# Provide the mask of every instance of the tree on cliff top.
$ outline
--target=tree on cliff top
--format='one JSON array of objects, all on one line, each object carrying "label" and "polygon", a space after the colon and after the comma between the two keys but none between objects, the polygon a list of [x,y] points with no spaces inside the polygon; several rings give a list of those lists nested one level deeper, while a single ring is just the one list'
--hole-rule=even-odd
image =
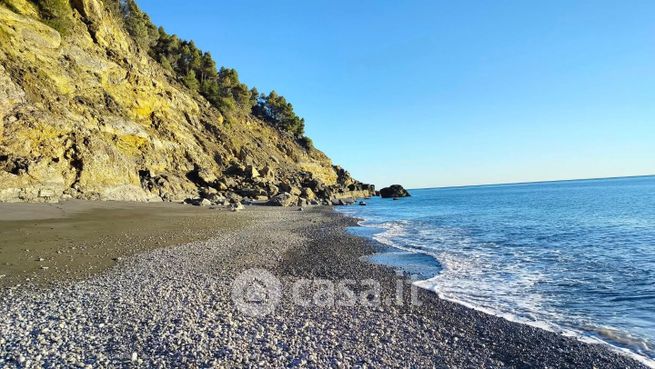
[{"label": "tree on cliff top", "polygon": [[125,24],[129,34],[132,36],[137,45],[145,50],[148,50],[155,43],[159,36],[157,28],[154,25],[147,14],[141,11],[134,0],[120,1],[120,9],[124,16]]},{"label": "tree on cliff top", "polygon": [[294,111],[291,103],[287,102],[283,96],[278,95],[275,91],[271,91],[268,95],[261,95],[254,109],[254,114],[281,131],[289,132],[298,138],[302,137],[304,133],[304,119],[297,116]]},{"label": "tree on cliff top", "polygon": [[[140,10],[134,0],[113,0],[115,8],[119,9],[124,20],[127,31],[138,45],[145,50],[166,69],[174,73],[178,79],[191,90],[199,93],[228,118],[253,114],[278,130],[291,134],[303,147],[312,148],[311,141],[304,136],[304,120],[296,115],[291,104],[273,90],[267,95],[260,95],[256,89],[250,90],[248,86],[240,81],[237,70],[223,67],[217,69],[216,63],[210,54],[197,48],[193,41],[180,40],[176,35],[169,35],[162,27],[156,28],[146,14]],[[65,1],[63,0],[48,0],[52,1]]]}]

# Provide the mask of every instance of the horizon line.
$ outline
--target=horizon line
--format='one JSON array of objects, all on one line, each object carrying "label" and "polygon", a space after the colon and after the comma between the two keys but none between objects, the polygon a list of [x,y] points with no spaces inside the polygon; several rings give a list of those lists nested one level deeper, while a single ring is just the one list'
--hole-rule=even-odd
[{"label": "horizon line", "polygon": [[524,185],[533,184],[538,184],[562,182],[585,181],[604,180],[633,178],[650,177],[655,176],[655,173],[651,174],[632,175],[622,176],[601,177],[583,178],[562,179],[550,180],[527,181],[515,182],[486,183],[478,184],[457,185],[449,186],[422,187],[414,188],[407,188],[410,190],[443,189],[462,188],[475,187],[498,186]]}]

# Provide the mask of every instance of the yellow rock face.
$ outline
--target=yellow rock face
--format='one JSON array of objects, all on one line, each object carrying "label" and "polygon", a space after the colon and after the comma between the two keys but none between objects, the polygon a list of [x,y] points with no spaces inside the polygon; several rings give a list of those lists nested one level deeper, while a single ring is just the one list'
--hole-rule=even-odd
[{"label": "yellow rock face", "polygon": [[[117,20],[110,16],[101,0],[71,0],[74,25],[70,33],[63,36],[40,19],[33,4],[24,0],[3,0],[11,6],[0,5],[0,201],[51,201],[63,195],[82,198],[149,201],[165,199],[176,200],[197,196],[199,187],[205,184],[192,173],[212,173],[220,179],[233,162],[253,165],[260,169],[267,166],[278,176],[269,180],[275,182],[303,171],[327,185],[335,184],[338,176],[329,159],[317,150],[305,150],[267,125],[249,116],[226,125],[222,116],[201,97],[190,92],[166,74],[159,64],[138,50]],[[157,189],[147,184],[154,178],[158,181]]]}]

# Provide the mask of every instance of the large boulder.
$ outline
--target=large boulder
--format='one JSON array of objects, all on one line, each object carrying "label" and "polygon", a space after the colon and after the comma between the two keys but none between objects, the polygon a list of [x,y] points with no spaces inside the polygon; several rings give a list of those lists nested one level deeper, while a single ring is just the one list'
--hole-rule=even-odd
[{"label": "large boulder", "polygon": [[267,196],[267,192],[261,188],[257,188],[247,187],[248,188],[243,188],[236,191],[239,195],[246,197],[255,198],[261,196]]},{"label": "large boulder", "polygon": [[273,170],[267,165],[260,171],[260,175],[265,178],[271,179],[274,178],[275,174]]},{"label": "large boulder", "polygon": [[281,182],[278,187],[280,192],[286,192],[292,194],[290,195],[299,196],[301,195],[301,189],[290,183],[285,181],[286,182]]},{"label": "large boulder", "polygon": [[217,176],[210,170],[205,168],[201,168],[197,169],[197,175],[200,180],[207,184],[212,184],[217,180]]},{"label": "large boulder", "polygon": [[307,187],[303,187],[301,195],[304,198],[308,200],[314,200],[316,197],[315,193],[313,192],[311,188]]},{"label": "large boulder", "polygon": [[270,199],[267,204],[273,206],[281,206],[286,207],[291,206],[296,204],[298,200],[298,197],[285,192],[277,195]]},{"label": "large boulder", "polygon": [[330,204],[334,206],[341,206],[346,205],[345,201],[342,199],[334,198],[330,200]]},{"label": "large boulder", "polygon": [[347,198],[334,198],[330,200],[331,204],[334,206],[341,206],[350,205],[354,204],[355,200],[354,198],[350,198],[346,197]]},{"label": "large boulder", "polygon": [[384,198],[390,198],[407,197],[411,196],[409,192],[404,189],[401,185],[395,184],[388,187],[384,188],[382,188],[379,192],[381,197]]},{"label": "large boulder", "polygon": [[245,168],[244,173],[244,174],[246,177],[251,179],[259,177],[260,175],[259,171],[252,165],[249,165]]}]

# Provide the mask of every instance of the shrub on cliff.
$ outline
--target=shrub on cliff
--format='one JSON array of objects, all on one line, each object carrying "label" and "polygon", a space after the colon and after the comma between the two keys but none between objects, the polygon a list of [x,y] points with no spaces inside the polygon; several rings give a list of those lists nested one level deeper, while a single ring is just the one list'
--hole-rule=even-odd
[{"label": "shrub on cliff", "polygon": [[300,146],[301,146],[307,150],[311,150],[314,149],[313,141],[309,137],[305,136],[302,136],[297,140]]},{"label": "shrub on cliff", "polygon": [[67,35],[73,27],[72,9],[68,0],[40,0],[38,1],[32,1],[37,5],[41,18],[50,26],[62,34]]}]

